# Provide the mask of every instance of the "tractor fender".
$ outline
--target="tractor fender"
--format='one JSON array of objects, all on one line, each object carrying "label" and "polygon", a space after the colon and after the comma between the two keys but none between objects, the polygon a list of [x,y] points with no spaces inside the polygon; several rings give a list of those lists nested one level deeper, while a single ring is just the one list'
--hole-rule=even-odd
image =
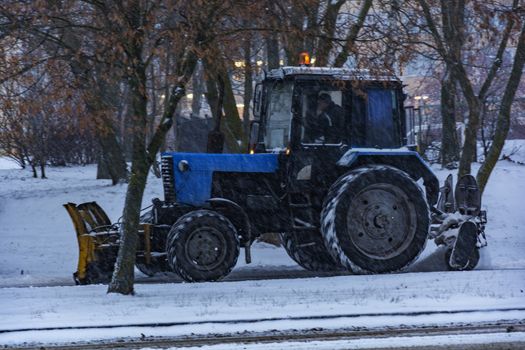
[{"label": "tractor fender", "polygon": [[248,247],[251,243],[251,226],[249,218],[247,214],[241,206],[234,202],[228,199],[222,198],[212,198],[206,201],[209,204],[210,208],[220,213],[230,220],[237,230],[237,231],[241,237],[241,244]]},{"label": "tractor fender", "polygon": [[337,163],[338,166],[348,168],[356,168],[360,166],[372,164],[382,164],[391,166],[406,172],[415,182],[422,178],[425,189],[427,200],[430,206],[434,206],[437,202],[439,194],[439,181],[429,166],[420,156],[417,152],[404,149],[350,149],[341,157]]}]

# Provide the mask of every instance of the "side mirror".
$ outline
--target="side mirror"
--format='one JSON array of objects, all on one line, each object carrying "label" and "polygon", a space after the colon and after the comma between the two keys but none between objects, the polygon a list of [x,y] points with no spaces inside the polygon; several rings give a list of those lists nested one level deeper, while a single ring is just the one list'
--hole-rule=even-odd
[{"label": "side mirror", "polygon": [[253,114],[256,119],[260,119],[261,115],[262,108],[263,102],[263,87],[262,83],[257,83],[255,87],[254,99],[253,104]]},{"label": "side mirror", "polygon": [[255,152],[255,148],[257,144],[258,140],[260,124],[258,121],[252,121],[250,125],[250,130],[248,148],[249,146],[248,152],[251,154]]}]

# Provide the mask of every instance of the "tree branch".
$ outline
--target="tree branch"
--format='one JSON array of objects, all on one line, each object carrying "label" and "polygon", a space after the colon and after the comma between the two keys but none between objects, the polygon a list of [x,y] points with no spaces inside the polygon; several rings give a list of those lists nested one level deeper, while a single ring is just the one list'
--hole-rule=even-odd
[{"label": "tree branch", "polygon": [[334,64],[335,67],[342,67],[348,58],[350,52],[354,46],[358,36],[359,32],[363,26],[368,13],[372,5],[372,0],[365,0],[362,5],[357,18],[356,22],[352,25],[346,38],[346,43],[343,49],[336,58]]}]

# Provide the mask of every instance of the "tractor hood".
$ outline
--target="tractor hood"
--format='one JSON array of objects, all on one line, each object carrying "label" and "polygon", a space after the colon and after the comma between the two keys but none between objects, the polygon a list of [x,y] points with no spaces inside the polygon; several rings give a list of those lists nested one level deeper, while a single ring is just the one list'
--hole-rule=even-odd
[{"label": "tractor hood", "polygon": [[278,170],[278,154],[218,154],[196,153],[185,153],[167,152],[162,154],[163,164],[163,179],[166,192],[166,186],[175,187],[173,188],[177,203],[199,206],[204,204],[211,196],[213,172],[241,173],[272,173]]}]

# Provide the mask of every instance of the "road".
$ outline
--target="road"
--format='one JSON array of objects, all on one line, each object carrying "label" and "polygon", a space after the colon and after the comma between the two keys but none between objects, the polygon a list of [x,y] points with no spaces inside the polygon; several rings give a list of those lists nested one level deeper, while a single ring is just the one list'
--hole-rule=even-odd
[{"label": "road", "polygon": [[[332,349],[353,349],[386,350],[419,349],[430,350],[447,349],[452,350],[456,349],[466,350],[473,349],[480,350],[505,349],[512,350],[525,348],[525,323],[521,321],[511,322],[507,321],[499,323],[487,323],[454,325],[435,327],[395,327],[371,329],[343,329],[331,330],[320,328],[304,330],[273,331],[261,333],[250,333],[197,336],[173,337],[143,337],[135,339],[117,339],[101,342],[60,345],[39,346],[34,349],[64,350],[68,349],[83,350],[114,349],[134,349],[153,348],[157,349],[202,347],[202,349],[257,349],[305,349],[310,347]],[[8,347],[8,349],[29,349],[32,347]],[[379,347],[372,344],[379,343]],[[396,347],[400,343],[406,344]],[[389,345],[383,346],[386,341]]]},{"label": "road", "polygon": [[203,346],[208,350],[251,349],[360,349],[403,348],[409,344],[421,346],[425,349],[467,348],[470,343],[477,349],[525,349],[525,270],[480,271],[466,272],[441,272],[311,278],[230,281],[226,283],[182,283],[136,284],[136,297],[106,294],[105,285],[23,288],[0,288],[0,326],[0,346],[21,347],[36,343],[38,348],[67,343],[58,349],[75,348],[85,349],[132,348],[167,348],[171,346],[192,348]]}]

